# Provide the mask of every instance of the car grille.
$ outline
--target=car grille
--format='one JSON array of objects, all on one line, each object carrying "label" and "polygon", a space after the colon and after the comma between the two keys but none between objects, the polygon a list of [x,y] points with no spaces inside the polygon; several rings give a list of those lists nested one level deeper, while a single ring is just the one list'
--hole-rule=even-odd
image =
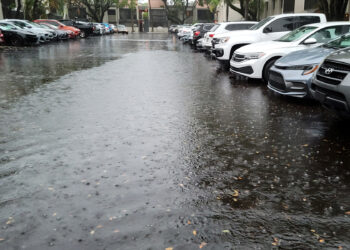
[{"label": "car grille", "polygon": [[243,68],[238,68],[231,66],[230,65],[230,69],[236,72],[247,74],[252,74],[253,72],[253,70],[251,66],[241,67]]},{"label": "car grille", "polygon": [[348,72],[350,72],[350,65],[332,61],[328,60],[326,60],[321,66],[316,76],[316,79],[320,81],[328,84],[337,85],[341,83],[343,79],[347,76]]},{"label": "car grille", "polygon": [[233,56],[233,61],[237,62],[241,62],[245,60],[245,56],[244,55],[236,54],[236,52]]},{"label": "car grille", "polygon": [[279,90],[284,91],[286,90],[286,87],[283,76],[279,73],[274,71],[270,71],[269,74],[269,84],[273,87]]}]

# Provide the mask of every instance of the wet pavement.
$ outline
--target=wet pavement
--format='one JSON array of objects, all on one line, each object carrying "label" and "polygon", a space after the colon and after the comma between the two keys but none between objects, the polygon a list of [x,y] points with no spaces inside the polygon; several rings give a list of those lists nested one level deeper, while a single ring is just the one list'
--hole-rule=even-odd
[{"label": "wet pavement", "polygon": [[0,249],[257,249],[350,249],[350,139],[349,122],[344,122],[321,108],[316,103],[280,97],[269,92],[264,84],[229,78],[229,74],[217,72],[217,64],[166,34],[132,34],[128,36],[107,36],[0,52]]}]

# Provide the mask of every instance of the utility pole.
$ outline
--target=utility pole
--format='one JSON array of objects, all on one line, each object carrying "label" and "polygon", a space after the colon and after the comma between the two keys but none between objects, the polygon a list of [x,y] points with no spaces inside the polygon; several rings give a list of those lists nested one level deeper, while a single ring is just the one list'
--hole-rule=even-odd
[{"label": "utility pole", "polygon": [[245,17],[244,15],[246,21],[247,19],[248,21],[248,4],[249,0],[245,0]]},{"label": "utility pole", "polygon": [[152,30],[151,28],[152,32],[154,32],[153,17],[152,13],[151,0],[148,0],[149,8],[148,12],[151,24]]}]

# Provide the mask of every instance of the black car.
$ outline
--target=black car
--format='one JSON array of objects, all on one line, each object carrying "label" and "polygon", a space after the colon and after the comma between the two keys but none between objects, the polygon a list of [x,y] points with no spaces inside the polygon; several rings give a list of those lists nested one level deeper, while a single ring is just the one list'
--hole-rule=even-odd
[{"label": "black car", "polygon": [[213,23],[204,23],[199,25],[198,25],[194,31],[193,32],[193,36],[192,45],[196,48],[197,41],[202,38],[203,38],[205,33],[209,32],[211,29],[215,24]]},{"label": "black car", "polygon": [[15,46],[30,45],[38,44],[39,42],[39,38],[36,34],[32,33],[32,32],[17,28],[17,27],[11,24],[3,22],[0,22],[0,29],[4,37],[5,43],[9,45]]},{"label": "black car", "polygon": [[81,21],[69,20],[60,20],[58,21],[66,25],[75,27],[76,28],[80,29],[80,36],[81,38],[85,38],[93,34],[94,28],[93,24],[91,23]]}]

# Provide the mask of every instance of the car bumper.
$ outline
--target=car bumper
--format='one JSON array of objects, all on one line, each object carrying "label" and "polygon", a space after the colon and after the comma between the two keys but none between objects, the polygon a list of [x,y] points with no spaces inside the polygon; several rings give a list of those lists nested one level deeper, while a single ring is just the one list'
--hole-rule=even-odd
[{"label": "car bumper", "polygon": [[280,70],[273,66],[270,71],[270,76],[268,80],[268,87],[269,89],[282,95],[290,96],[294,97],[299,98],[311,97],[309,93],[309,87],[311,86],[312,74],[306,75],[302,75],[303,70]]},{"label": "car bumper", "polygon": [[350,118],[350,76],[348,75],[342,82],[341,84],[337,85],[326,84],[317,80],[318,79],[313,79],[313,82],[311,83],[310,92],[314,99],[318,100],[321,104],[327,108],[332,110],[342,115]]},{"label": "car bumper", "polygon": [[231,47],[229,46],[224,46],[221,44],[215,44],[213,48],[213,52],[218,60],[230,61],[230,53]]},{"label": "car bumper", "polygon": [[230,63],[230,71],[234,73],[249,77],[250,78],[261,79],[262,77],[262,73],[265,61],[261,58],[262,59],[245,60],[247,61],[238,62],[231,60]]}]

